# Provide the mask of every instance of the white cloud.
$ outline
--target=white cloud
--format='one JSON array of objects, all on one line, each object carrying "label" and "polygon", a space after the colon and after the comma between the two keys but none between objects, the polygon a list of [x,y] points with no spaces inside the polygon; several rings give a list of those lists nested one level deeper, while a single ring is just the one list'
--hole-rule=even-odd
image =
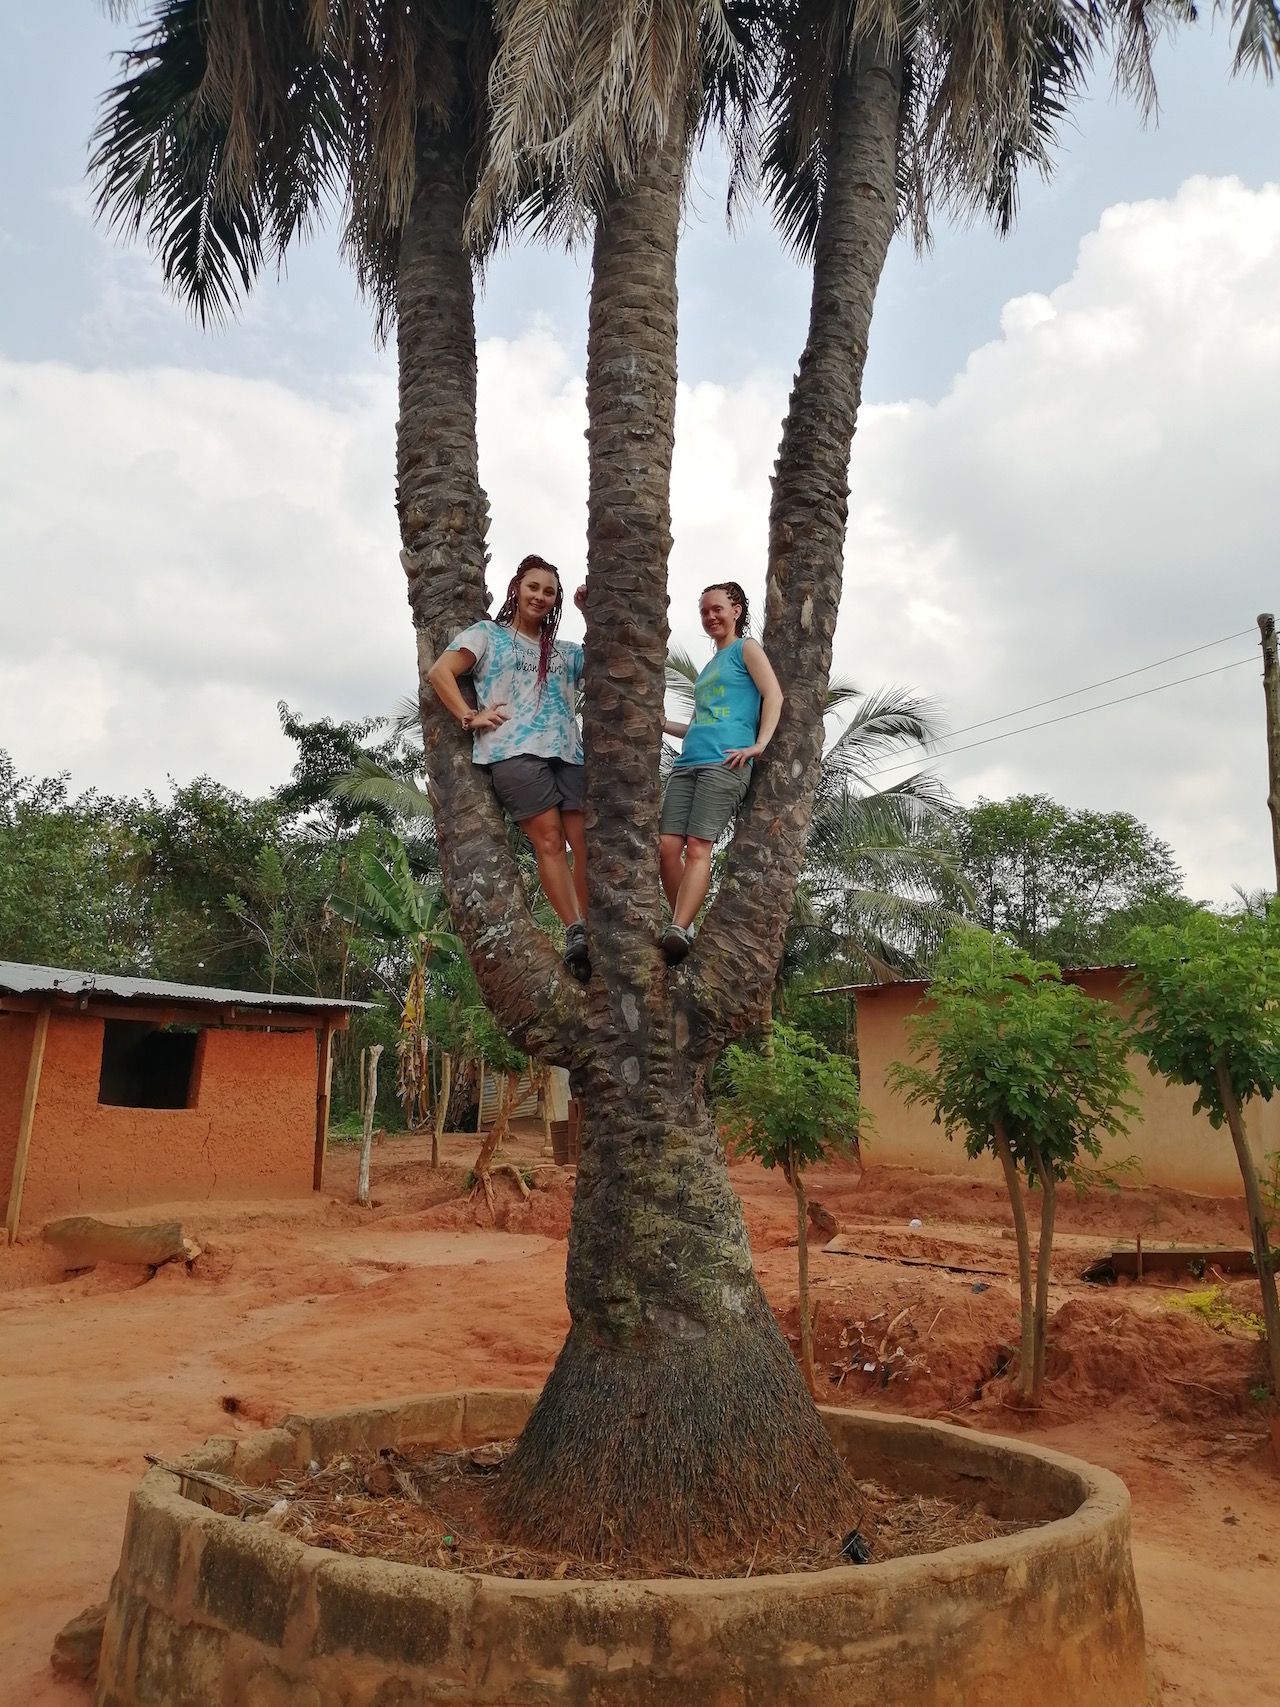
[{"label": "white cloud", "polygon": [[[1022,298],[1006,306],[1002,339],[976,352],[940,403],[868,410],[855,449],[846,593],[837,655],[860,681],[890,677],[926,687],[946,703],[956,729],[1243,629],[1277,601],[1276,445],[1280,442],[1280,187],[1250,192],[1234,180],[1189,179],[1174,199],[1113,207],[1082,244],[1074,276],[1049,297]],[[1233,882],[1271,883],[1259,671],[1251,666],[957,756],[943,767],[964,797],[1039,789],[1075,804],[1134,811],[1175,845],[1194,892],[1225,897]],[[1226,646],[1036,714],[1043,718],[1255,654],[1256,632]]]},{"label": "white cloud", "polygon": [[[956,729],[1241,629],[1278,599],[1275,449],[1280,437],[1280,190],[1193,178],[1172,200],[1112,207],[1081,246],[1074,275],[1057,290],[1008,302],[999,339],[976,352],[936,406],[910,401],[865,409],[854,448],[847,583],[835,667],[864,686],[905,682],[942,700]],[[412,686],[412,646],[391,510],[395,397],[386,362],[327,400],[279,384],[178,369],[88,373],[63,366],[0,363],[0,740],[28,771],[71,767],[77,784],[135,789],[205,770],[250,790],[281,780],[290,759],[273,711],[282,696],[308,714],[354,715],[387,707]],[[1198,894],[1270,880],[1260,689],[1252,666],[945,760],[944,771],[964,797],[1040,789],[1072,804],[1133,810],[1173,843]],[[481,467],[493,508],[494,590],[528,549],[543,552],[575,579],[584,564],[586,465],[582,376],[549,330],[481,347]],[[682,389],[677,423],[671,620],[674,639],[700,653],[696,594],[710,580],[734,577],[760,596],[770,475],[788,389],[787,375],[754,375]],[[1094,695],[1103,699],[1253,653],[1253,636]]]},{"label": "white cloud", "polygon": [[180,370],[87,373],[55,364],[0,363],[0,738],[27,770],[71,769],[76,783],[135,790],[206,770],[240,787],[262,789],[286,775],[289,749],[276,727],[275,700],[287,697],[310,711],[349,715],[390,704],[413,658],[391,508],[393,394],[384,379],[354,388],[342,405],[323,407],[273,384]]}]

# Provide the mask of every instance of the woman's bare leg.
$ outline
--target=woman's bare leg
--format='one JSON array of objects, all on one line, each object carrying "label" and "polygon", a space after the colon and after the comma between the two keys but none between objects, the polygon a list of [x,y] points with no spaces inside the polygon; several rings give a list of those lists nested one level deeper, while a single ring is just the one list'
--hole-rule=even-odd
[{"label": "woman's bare leg", "polygon": [[711,857],[714,845],[712,841],[690,836],[685,839],[683,875],[672,910],[674,923],[683,929],[688,929],[706,898],[710,883]]},{"label": "woman's bare leg", "polygon": [[685,868],[685,837],[675,834],[661,834],[660,839],[660,879],[669,906],[674,914]]},{"label": "woman's bare leg", "polygon": [[[566,852],[566,827],[559,809],[554,807],[520,822],[520,827],[530,841],[535,852],[540,883],[548,901],[564,925],[576,923],[582,916],[573,874],[570,869]],[[578,820],[581,825],[582,814],[576,814]]]},{"label": "woman's bare leg", "polygon": [[582,811],[562,810],[561,815],[564,831],[572,856],[572,877],[581,917],[586,918],[588,905],[587,872],[587,859],[585,841],[584,815]]}]

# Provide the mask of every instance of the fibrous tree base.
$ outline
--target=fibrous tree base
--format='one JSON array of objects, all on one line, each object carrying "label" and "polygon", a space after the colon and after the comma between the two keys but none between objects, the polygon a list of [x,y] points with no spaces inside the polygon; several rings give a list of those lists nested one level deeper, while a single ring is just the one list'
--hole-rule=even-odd
[{"label": "fibrous tree base", "polygon": [[671,1337],[657,1324],[640,1348],[624,1352],[597,1344],[575,1325],[492,1496],[494,1518],[512,1539],[589,1558],[628,1559],[639,1569],[647,1562],[717,1558],[738,1549],[745,1558],[780,1543],[840,1534],[854,1525],[858,1497],[850,1474],[831,1444],[785,1340],[761,1294],[745,1316],[723,1320],[701,1337]]}]

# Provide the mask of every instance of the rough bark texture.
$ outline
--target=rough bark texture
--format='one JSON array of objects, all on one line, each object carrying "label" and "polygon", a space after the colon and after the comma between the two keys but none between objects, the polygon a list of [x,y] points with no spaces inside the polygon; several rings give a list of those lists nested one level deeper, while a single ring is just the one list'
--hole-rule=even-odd
[{"label": "rough bark texture", "polygon": [[743,1217],[706,1104],[702,1066],[688,1048],[687,1021],[668,1000],[668,974],[657,946],[662,916],[657,879],[660,738],[667,636],[665,597],[676,371],[675,256],[681,197],[682,138],[677,134],[597,220],[588,357],[590,481],[585,736],[593,978],[588,1019],[592,1048],[579,1082],[586,1106],[566,1281],[572,1330],[494,1495],[495,1511],[511,1534],[596,1555],[644,1560],[695,1557],[709,1547],[826,1530],[853,1504],[853,1493],[755,1278]]},{"label": "rough bark texture", "polygon": [[824,705],[842,583],[850,451],[857,415],[874,298],[896,221],[895,191],[902,87],[901,66],[866,53],[836,84],[833,115],[833,162],[817,235],[809,333],[791,396],[775,470],[769,527],[769,577],[764,644],[787,698],[779,728],[757,769],[734,839],[717,901],[686,965],[684,993],[690,1028],[699,1051],[714,1051],[752,1020],[778,961],[794,888],[801,865],[822,750]]},{"label": "rough bark texture", "polygon": [[404,566],[418,638],[420,705],[442,867],[454,925],[469,950],[483,994],[521,1050],[567,1066],[579,1059],[585,1005],[581,989],[564,973],[553,945],[532,920],[487,773],[472,765],[472,740],[441,707],[425,677],[437,655],[462,628],[486,615],[487,500],[479,481],[476,433],[476,359],[472,263],[463,240],[463,217],[471,186],[466,128],[440,131],[423,116],[419,123],[414,200],[401,246],[398,291],[399,414],[397,444],[398,500]]}]

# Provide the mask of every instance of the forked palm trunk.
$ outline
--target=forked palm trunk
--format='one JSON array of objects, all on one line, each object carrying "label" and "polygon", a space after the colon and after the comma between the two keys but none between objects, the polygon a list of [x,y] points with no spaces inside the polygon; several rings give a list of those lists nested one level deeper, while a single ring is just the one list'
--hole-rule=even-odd
[{"label": "forked palm trunk", "polygon": [[784,1534],[823,1534],[850,1510],[848,1481],[754,1275],[745,1225],[706,1102],[703,1061],[689,1049],[688,1022],[669,1000],[670,975],[657,948],[662,919],[658,881],[659,751],[667,642],[665,589],[676,372],[675,257],[681,198],[682,136],[673,134],[627,192],[614,196],[597,223],[588,355],[590,487],[585,721],[592,978],[584,1077],[585,1113],[566,1276],[571,1331],[493,1498],[507,1531],[545,1545],[634,1561],[695,1557],[712,1544],[767,1542]]},{"label": "forked palm trunk", "polygon": [[903,78],[899,61],[863,47],[852,67],[838,76],[833,90],[831,167],[816,234],[809,330],[792,390],[772,484],[769,524],[769,575],[764,642],[787,699],[778,729],[756,772],[729,851],[719,896],[688,962],[694,983],[689,1022],[693,1038],[712,1054],[742,1026],[744,1008],[754,1014],[774,976],[807,839],[813,795],[820,769],[833,636],[840,603],[848,503],[848,472],[875,296],[894,229]]},{"label": "forked palm trunk", "polygon": [[437,655],[461,629],[484,616],[488,606],[485,578],[488,503],[479,480],[476,432],[476,351],[472,263],[463,235],[464,216],[473,184],[471,138],[465,123],[443,130],[426,110],[419,115],[414,198],[399,253],[397,332],[400,412],[397,427],[397,500],[404,566],[418,639],[419,698],[442,872],[454,927],[464,939],[485,1000],[523,1051],[569,1065],[582,1020],[583,997],[524,903],[521,876],[487,775],[472,763],[472,742],[440,704],[425,678]]}]

